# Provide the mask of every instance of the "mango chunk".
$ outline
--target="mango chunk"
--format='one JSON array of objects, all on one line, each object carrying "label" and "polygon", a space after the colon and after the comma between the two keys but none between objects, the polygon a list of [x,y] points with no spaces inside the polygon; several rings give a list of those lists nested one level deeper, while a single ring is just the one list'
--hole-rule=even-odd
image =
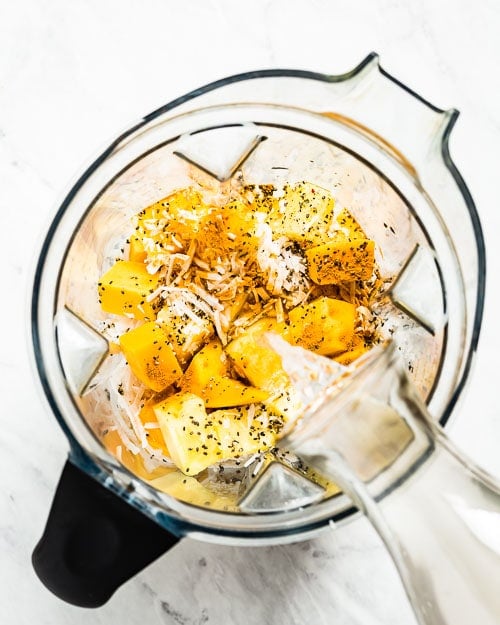
[{"label": "mango chunk", "polygon": [[148,322],[120,336],[120,345],[130,367],[139,380],[149,388],[157,392],[161,391],[177,380],[182,376],[182,370],[174,352],[169,343],[169,338],[165,331],[154,322]]},{"label": "mango chunk", "polygon": [[179,384],[182,390],[199,395],[213,377],[220,377],[228,374],[228,367],[227,358],[223,350],[222,343],[217,339],[211,341],[197,353],[192,359]]},{"label": "mango chunk", "polygon": [[273,411],[279,415],[285,421],[290,421],[296,418],[303,409],[302,402],[297,392],[291,383],[288,375],[283,368],[281,358],[275,351],[268,346],[264,336],[266,332],[275,332],[288,340],[287,327],[272,318],[264,318],[247,328],[245,333],[233,340],[226,348],[226,352],[233,363],[234,367],[239,374],[249,380],[252,385],[269,393],[269,398],[262,401]]},{"label": "mango chunk", "polygon": [[[190,229],[189,234],[192,235],[193,231],[196,231],[200,221],[208,212],[209,208],[203,201],[200,193],[191,187],[178,190],[150,205],[140,211],[136,217],[137,227],[137,232],[149,237],[153,238],[158,235],[168,226],[172,225],[175,231],[177,222],[189,225]],[[178,232],[183,233],[184,229],[178,230]]]},{"label": "mango chunk", "polygon": [[343,208],[336,217],[335,220],[340,229],[336,232],[351,240],[358,239],[365,239],[367,238],[363,230],[360,225],[350,212],[347,209]]},{"label": "mango chunk", "polygon": [[287,185],[284,189],[284,196],[278,201],[278,209],[274,209],[270,215],[271,225],[275,233],[282,234],[292,240],[317,245],[328,239],[328,231],[332,222],[334,209],[334,199],[326,189],[308,182],[302,182],[291,187]]},{"label": "mango chunk", "polygon": [[350,240],[343,237],[337,237],[333,240],[306,250],[306,255],[310,278],[318,285],[337,284],[348,281],[369,279],[373,273],[374,265],[374,241],[366,239],[354,239]]},{"label": "mango chunk", "polygon": [[129,258],[130,261],[144,263],[147,258],[147,253],[145,249],[141,238],[135,234],[130,237]]},{"label": "mango chunk", "polygon": [[358,335],[355,334],[349,346],[348,350],[340,354],[337,354],[334,358],[337,362],[343,365],[349,365],[368,351],[369,349],[366,345],[365,341]]},{"label": "mango chunk", "polygon": [[179,383],[180,388],[184,391],[193,393],[199,396],[204,400],[206,407],[214,408],[231,407],[261,402],[268,398],[269,394],[259,389],[247,386],[227,375],[229,369],[226,355],[219,340],[213,340],[198,352],[194,357]]},{"label": "mango chunk", "polygon": [[156,416],[153,408],[153,404],[146,404],[139,412],[139,418],[146,430],[147,443],[153,448],[162,452],[165,456],[169,457],[170,455],[164,439]]},{"label": "mango chunk", "polygon": [[258,417],[254,416],[249,426],[250,414],[245,407],[215,411],[207,415],[203,400],[195,394],[183,392],[172,396],[155,405],[154,409],[172,460],[183,473],[194,476],[212,464],[228,458],[235,458],[261,450],[273,445],[275,440],[275,434],[265,421],[259,421]]},{"label": "mango chunk", "polygon": [[210,416],[217,428],[217,435],[224,458],[236,458],[268,449],[276,444],[276,425],[277,421],[275,416],[262,406],[256,406],[252,408],[244,406],[214,411]]},{"label": "mango chunk", "polygon": [[[161,221],[156,223],[158,227],[156,231],[149,231],[149,235],[153,234],[155,239],[170,243],[174,241],[173,237],[182,242],[187,242],[191,240],[193,236],[200,232],[205,219],[210,213],[213,208],[204,203],[201,194],[192,188],[178,190],[155,205],[156,208],[160,203],[162,216],[166,218],[166,222]],[[143,219],[142,222],[147,229],[148,224],[147,220]],[[162,229],[163,233],[158,231]]]},{"label": "mango chunk", "polygon": [[255,210],[255,206],[250,206],[238,200],[234,200],[224,206],[221,210],[222,219],[224,226],[230,237],[234,237],[235,244],[241,252],[245,253],[248,248],[257,248],[259,244],[259,240],[256,235],[256,231],[259,223],[265,220],[265,213]]},{"label": "mango chunk", "polygon": [[245,385],[237,380],[227,377],[212,377],[207,384],[201,391],[200,395],[203,399],[207,407],[213,408],[234,407],[263,402],[269,397],[269,393],[260,389]]},{"label": "mango chunk", "polygon": [[289,342],[322,355],[331,355],[346,351],[353,339],[356,320],[356,309],[354,305],[344,301],[326,297],[321,297],[311,302],[298,306],[289,312],[289,325],[288,338]]},{"label": "mango chunk", "polygon": [[106,312],[132,317],[139,320],[146,319],[151,320],[155,318],[155,307],[154,302],[148,302],[147,297],[157,289],[159,282],[158,276],[149,274],[144,264],[139,262],[119,260],[102,276],[98,284],[99,297],[102,309]]},{"label": "mango chunk", "polygon": [[219,259],[226,257],[235,250],[238,254],[238,258],[243,260],[253,253],[255,254],[260,244],[260,238],[257,234],[258,225],[265,222],[265,214],[255,210],[254,206],[241,200],[234,200],[221,207],[212,207],[209,213],[201,220],[199,228],[195,236],[197,243],[197,254],[210,265],[217,264]]},{"label": "mango chunk", "polygon": [[174,252],[186,252],[192,239],[199,231],[203,220],[212,209],[204,203],[200,194],[191,187],[173,192],[168,196],[143,209],[135,218],[135,230],[130,239],[130,245],[129,256],[130,260],[144,262],[154,268],[158,268],[164,265],[168,254]]},{"label": "mango chunk", "polygon": [[238,374],[247,379],[256,387],[273,392],[280,388],[284,388],[289,382],[288,376],[283,369],[280,356],[268,346],[263,337],[266,332],[273,331],[281,334],[283,330],[274,318],[264,318],[247,328],[243,334],[233,340],[226,346],[225,351],[230,358]]},{"label": "mango chunk", "polygon": [[158,478],[172,471],[174,467],[157,467],[152,470],[148,470],[145,465],[143,458],[140,454],[135,454],[126,447],[121,438],[118,430],[110,430],[103,435],[102,441],[106,449],[114,456],[130,471],[135,475],[142,479],[151,480]]},{"label": "mango chunk", "polygon": [[206,412],[203,400],[195,394],[189,393],[181,393],[172,396],[157,404],[153,408],[158,421],[172,460],[179,469],[185,474],[196,475],[211,464],[222,459],[222,452],[219,448],[212,423]]},{"label": "mango chunk", "polygon": [[176,301],[173,305],[164,307],[157,315],[157,320],[168,337],[170,344],[180,363],[185,364],[207,341],[214,334],[214,328],[212,323],[203,312],[197,309],[189,302]]},{"label": "mango chunk", "polygon": [[200,222],[207,213],[210,212],[210,207],[204,202],[200,193],[192,187],[177,190],[165,198],[153,205],[150,209],[158,209],[162,211],[163,215],[167,215],[171,218],[173,222],[189,222],[191,232],[196,231],[199,226]]}]

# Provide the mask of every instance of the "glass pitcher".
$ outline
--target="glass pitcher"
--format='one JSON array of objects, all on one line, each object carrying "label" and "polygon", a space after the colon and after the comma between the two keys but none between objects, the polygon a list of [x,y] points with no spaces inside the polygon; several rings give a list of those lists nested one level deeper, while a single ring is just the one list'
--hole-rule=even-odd
[{"label": "glass pitcher", "polygon": [[[500,571],[500,483],[464,456],[447,437],[442,428],[432,420],[423,401],[408,378],[394,344],[378,348],[319,392],[300,422],[282,443],[336,481],[370,521],[384,542],[396,565],[418,620],[423,625],[466,624],[476,622],[494,625],[500,618],[500,597],[498,593],[498,579]],[[284,362],[291,354],[289,349],[283,353]]]},{"label": "glass pitcher", "polygon": [[[226,193],[237,175],[257,184],[308,180],[333,191],[337,201],[346,206],[377,246],[377,262],[387,284],[372,308],[380,320],[381,339],[392,339],[403,359],[411,379],[432,417],[444,425],[453,411],[467,379],[477,343],[483,308],[485,255],[481,229],[473,201],[448,152],[448,139],[458,112],[437,110],[382,69],[373,53],[352,71],[339,77],[294,70],[270,70],[237,75],[206,86],[176,100],[145,117],[116,139],[82,174],[58,210],[42,248],[34,280],[31,315],[35,365],[48,404],[68,438],[70,451],[44,535],[34,554],[35,569],[44,582],[58,595],[78,605],[95,606],[104,603],[118,586],[185,535],[235,544],[268,544],[309,538],[332,521],[347,522],[357,510],[333,481],[306,465],[297,454],[279,449],[223,472],[211,471],[185,485],[178,472],[165,479],[134,471],[106,448],[104,439],[113,405],[121,401],[106,384],[113,375],[111,352],[114,338],[95,296],[99,278],[115,259],[125,256],[132,215],[177,188],[194,184],[212,193]],[[124,426],[137,443],[141,435],[131,413]],[[133,535],[133,550],[122,549]]]}]

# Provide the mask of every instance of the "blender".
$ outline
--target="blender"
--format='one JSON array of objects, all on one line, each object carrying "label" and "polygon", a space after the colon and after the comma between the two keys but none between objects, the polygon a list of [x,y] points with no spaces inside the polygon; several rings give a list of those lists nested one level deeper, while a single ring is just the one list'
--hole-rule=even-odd
[{"label": "blender", "polygon": [[[176,189],[195,184],[208,193],[225,196],[239,177],[251,183],[281,185],[305,179],[332,191],[338,204],[346,206],[377,247],[377,263],[385,284],[372,308],[379,322],[380,338],[393,343],[375,365],[396,370],[391,354],[398,356],[415,391],[409,392],[421,411],[443,426],[453,412],[468,377],[478,338],[484,298],[485,253],[479,219],[466,186],[448,153],[448,139],[458,114],[455,110],[441,111],[382,70],[374,53],[349,73],[337,76],[290,70],[254,71],[211,83],[152,112],[115,140],[82,174],[58,210],[42,247],[34,281],[32,308],[32,336],[37,369],[45,397],[69,440],[70,450],[43,536],[33,555],[35,569],[43,581],[55,594],[77,605],[95,607],[105,602],[117,587],[184,536],[236,544],[268,544],[307,539],[333,522],[348,522],[367,501],[402,489],[409,474],[404,465],[417,429],[398,411],[382,411],[381,433],[390,433],[389,453],[378,454],[376,447],[382,436],[364,437],[363,454],[376,459],[376,468],[347,475],[339,455],[327,459],[308,440],[292,432],[277,449],[239,466],[228,463],[223,475],[214,468],[185,485],[178,472],[146,478],[109,452],[104,442],[119,397],[113,396],[113,329],[99,306],[96,294],[98,278],[116,259],[125,257],[132,215]],[[335,414],[335,392],[317,388],[325,403],[308,413],[321,416],[325,404]],[[366,431],[377,428],[375,402]],[[361,487],[366,480],[378,484],[373,491]],[[327,380],[327,386],[337,388],[338,382]]]}]

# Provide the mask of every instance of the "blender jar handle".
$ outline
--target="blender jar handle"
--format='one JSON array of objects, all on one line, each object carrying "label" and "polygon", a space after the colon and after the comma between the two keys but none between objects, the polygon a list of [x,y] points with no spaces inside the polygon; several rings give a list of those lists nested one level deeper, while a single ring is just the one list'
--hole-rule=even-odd
[{"label": "blender jar handle", "polygon": [[78,606],[92,608],[101,606],[110,598],[117,588],[177,543],[180,538],[170,533],[75,466],[68,459],[62,472],[44,532],[32,555],[33,566],[39,578],[50,591],[65,601]]}]

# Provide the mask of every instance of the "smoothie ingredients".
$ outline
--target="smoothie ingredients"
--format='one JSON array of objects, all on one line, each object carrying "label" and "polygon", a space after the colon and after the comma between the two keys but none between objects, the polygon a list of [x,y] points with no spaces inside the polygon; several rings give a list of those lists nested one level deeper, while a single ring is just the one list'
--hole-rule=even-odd
[{"label": "smoothie ingredients", "polygon": [[[101,278],[97,287],[102,310],[129,320],[129,330],[119,337],[120,350],[136,380],[132,405],[140,407],[136,416],[131,410],[131,421],[142,426],[142,442],[123,444],[116,432],[108,435],[109,448],[126,448],[132,466],[137,471],[136,455],[151,450],[150,459],[158,459],[150,476],[173,464],[186,475],[195,476],[214,463],[243,457],[273,447],[283,427],[293,422],[304,408],[277,354],[266,341],[267,332],[277,333],[290,343],[348,364],[365,352],[376,338],[376,327],[365,322],[373,296],[380,285],[375,264],[374,245],[347,209],[337,210],[331,193],[307,181],[277,189],[271,185],[244,185],[231,200],[208,201],[194,188],[181,189],[141,211],[135,219],[127,260],[119,259]],[[120,392],[125,402],[130,391],[124,383]]]}]

